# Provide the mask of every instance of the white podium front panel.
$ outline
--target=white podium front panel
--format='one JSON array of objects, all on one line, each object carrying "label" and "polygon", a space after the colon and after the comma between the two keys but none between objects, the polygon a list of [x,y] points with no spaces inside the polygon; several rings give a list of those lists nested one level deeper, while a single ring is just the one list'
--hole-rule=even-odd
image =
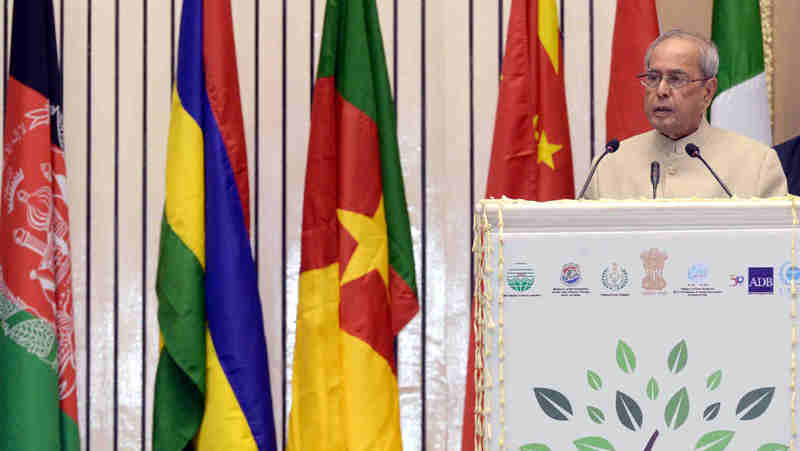
[{"label": "white podium front panel", "polygon": [[[793,333],[791,279],[800,277],[800,271],[792,270],[792,207],[790,201],[746,202],[717,202],[602,203],[578,202],[504,205],[503,210],[503,245],[499,247],[497,207],[489,207],[487,218],[493,226],[488,239],[492,249],[483,251],[493,269],[501,255],[504,271],[488,274],[492,301],[488,308],[496,327],[487,329],[489,387],[486,393],[487,420],[491,429],[490,449],[499,449],[501,437],[506,449],[549,450],[727,450],[788,449],[792,438],[792,386]],[[498,302],[498,275],[502,276],[503,302]],[[497,356],[504,352],[502,378]],[[503,343],[499,345],[501,310]]]}]

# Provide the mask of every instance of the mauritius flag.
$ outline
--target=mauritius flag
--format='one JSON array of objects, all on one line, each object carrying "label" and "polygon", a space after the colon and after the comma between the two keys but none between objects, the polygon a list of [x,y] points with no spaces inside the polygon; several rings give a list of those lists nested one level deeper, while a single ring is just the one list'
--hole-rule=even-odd
[{"label": "mauritius flag", "polygon": [[396,137],[396,124],[375,0],[331,0],[327,2],[317,78],[314,93],[304,198],[301,267],[288,442],[288,450],[400,450],[401,441],[394,337],[418,311],[411,237]]},{"label": "mauritius flag", "polygon": [[156,288],[159,300],[158,314],[162,345],[155,385],[153,450],[274,450],[276,446],[265,338],[255,269],[249,242],[249,217],[248,174],[230,5],[229,0],[185,0],[182,11],[177,76],[173,98],[168,147],[165,203]]},{"label": "mauritius flag", "polygon": [[14,3],[10,67],[7,83],[7,102],[5,122],[2,200],[0,204],[0,321],[0,416],[0,450],[79,450],[75,347],[73,317],[71,260],[65,158],[63,142],[61,78],[56,47],[52,0],[27,0]]}]

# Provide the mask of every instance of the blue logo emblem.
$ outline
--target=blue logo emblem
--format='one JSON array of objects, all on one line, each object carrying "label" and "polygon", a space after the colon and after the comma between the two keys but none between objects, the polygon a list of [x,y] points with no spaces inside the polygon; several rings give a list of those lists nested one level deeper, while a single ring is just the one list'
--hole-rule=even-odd
[{"label": "blue logo emblem", "polygon": [[571,262],[566,264],[562,266],[561,274],[560,278],[562,283],[567,286],[573,286],[577,285],[581,281],[582,277],[581,269],[579,265]]},{"label": "blue logo emblem", "polygon": [[791,285],[791,281],[794,280],[796,284],[800,287],[800,269],[796,266],[792,266],[790,261],[787,261],[781,266],[780,271],[780,277],[784,285],[789,286]]},{"label": "blue logo emblem", "polygon": [[774,282],[773,267],[750,267],[748,270],[748,294],[772,294],[774,291]]},{"label": "blue logo emblem", "polygon": [[695,283],[704,283],[708,280],[709,274],[709,269],[707,265],[702,263],[698,263],[691,266],[688,271],[688,281]]}]

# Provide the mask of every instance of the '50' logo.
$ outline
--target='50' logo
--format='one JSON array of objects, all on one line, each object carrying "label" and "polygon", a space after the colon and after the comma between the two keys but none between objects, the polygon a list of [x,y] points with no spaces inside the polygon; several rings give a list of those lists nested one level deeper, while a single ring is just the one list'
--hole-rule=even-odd
[{"label": "'50' logo", "polygon": [[744,284],[745,279],[743,275],[738,275],[732,274],[728,277],[730,277],[730,287],[736,287],[740,286]]}]

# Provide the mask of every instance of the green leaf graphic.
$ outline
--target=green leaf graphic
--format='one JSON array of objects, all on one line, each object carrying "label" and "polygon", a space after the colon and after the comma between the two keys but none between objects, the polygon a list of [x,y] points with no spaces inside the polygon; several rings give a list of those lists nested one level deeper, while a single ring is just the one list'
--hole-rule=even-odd
[{"label": "green leaf graphic", "polygon": [[591,370],[587,370],[587,379],[589,386],[593,389],[597,391],[602,387],[602,381],[598,374]]},{"label": "green leaf graphic", "polygon": [[775,387],[766,387],[753,390],[744,395],[737,405],[736,412],[736,416],[745,411],[747,412],[739,419],[744,421],[754,419],[762,415],[768,408],[774,395]]},{"label": "green leaf graphic", "polygon": [[721,403],[717,402],[708,406],[703,413],[703,419],[706,421],[710,421],[716,418],[720,410]]},{"label": "green leaf graphic", "polygon": [[769,443],[771,444],[767,444],[763,445],[756,450],[758,451],[788,451],[789,447],[785,445],[774,443]]},{"label": "green leaf graphic", "polygon": [[657,382],[652,376],[647,385],[646,389],[647,397],[651,400],[657,400],[659,393],[659,387]]},{"label": "green leaf graphic", "polygon": [[531,444],[527,444],[520,447],[520,451],[551,451],[551,449],[547,446],[543,444],[533,443]]},{"label": "green leaf graphic", "polygon": [[573,415],[571,404],[565,396],[559,392],[555,390],[544,388],[534,388],[535,397],[545,414],[554,419],[560,421],[566,421],[569,419],[562,412],[562,410],[567,412],[571,415]]},{"label": "green leaf graphic", "polygon": [[616,353],[616,357],[618,365],[622,371],[629,374],[634,372],[636,367],[636,359],[634,354],[631,348],[623,341],[619,339]]},{"label": "green leaf graphic", "polygon": [[637,431],[637,427],[641,428],[643,420],[643,415],[640,407],[631,397],[617,390],[616,397],[616,409],[619,420],[625,427],[633,431]]},{"label": "green leaf graphic", "polygon": [[727,448],[734,435],[734,431],[717,430],[717,431],[709,432],[700,438],[696,445],[696,450],[709,451],[721,451]]},{"label": "green leaf graphic", "polygon": [[668,357],[668,366],[670,371],[676,374],[683,370],[687,364],[688,356],[686,341],[682,340],[674,346]]},{"label": "green leaf graphic", "polygon": [[607,440],[601,437],[595,436],[589,436],[577,440],[573,442],[579,451],[599,451],[603,450],[610,451],[615,451],[615,449],[611,443]]},{"label": "green leaf graphic", "polygon": [[605,417],[601,409],[593,406],[587,406],[587,412],[591,420],[597,424],[601,424],[605,422]]},{"label": "green leaf graphic", "polygon": [[667,427],[671,427],[676,430],[685,422],[689,414],[689,399],[686,387],[684,387],[672,396],[665,409],[665,419]]},{"label": "green leaf graphic", "polygon": [[711,374],[707,379],[707,388],[711,391],[715,390],[720,385],[722,376],[722,370],[718,370]]}]

